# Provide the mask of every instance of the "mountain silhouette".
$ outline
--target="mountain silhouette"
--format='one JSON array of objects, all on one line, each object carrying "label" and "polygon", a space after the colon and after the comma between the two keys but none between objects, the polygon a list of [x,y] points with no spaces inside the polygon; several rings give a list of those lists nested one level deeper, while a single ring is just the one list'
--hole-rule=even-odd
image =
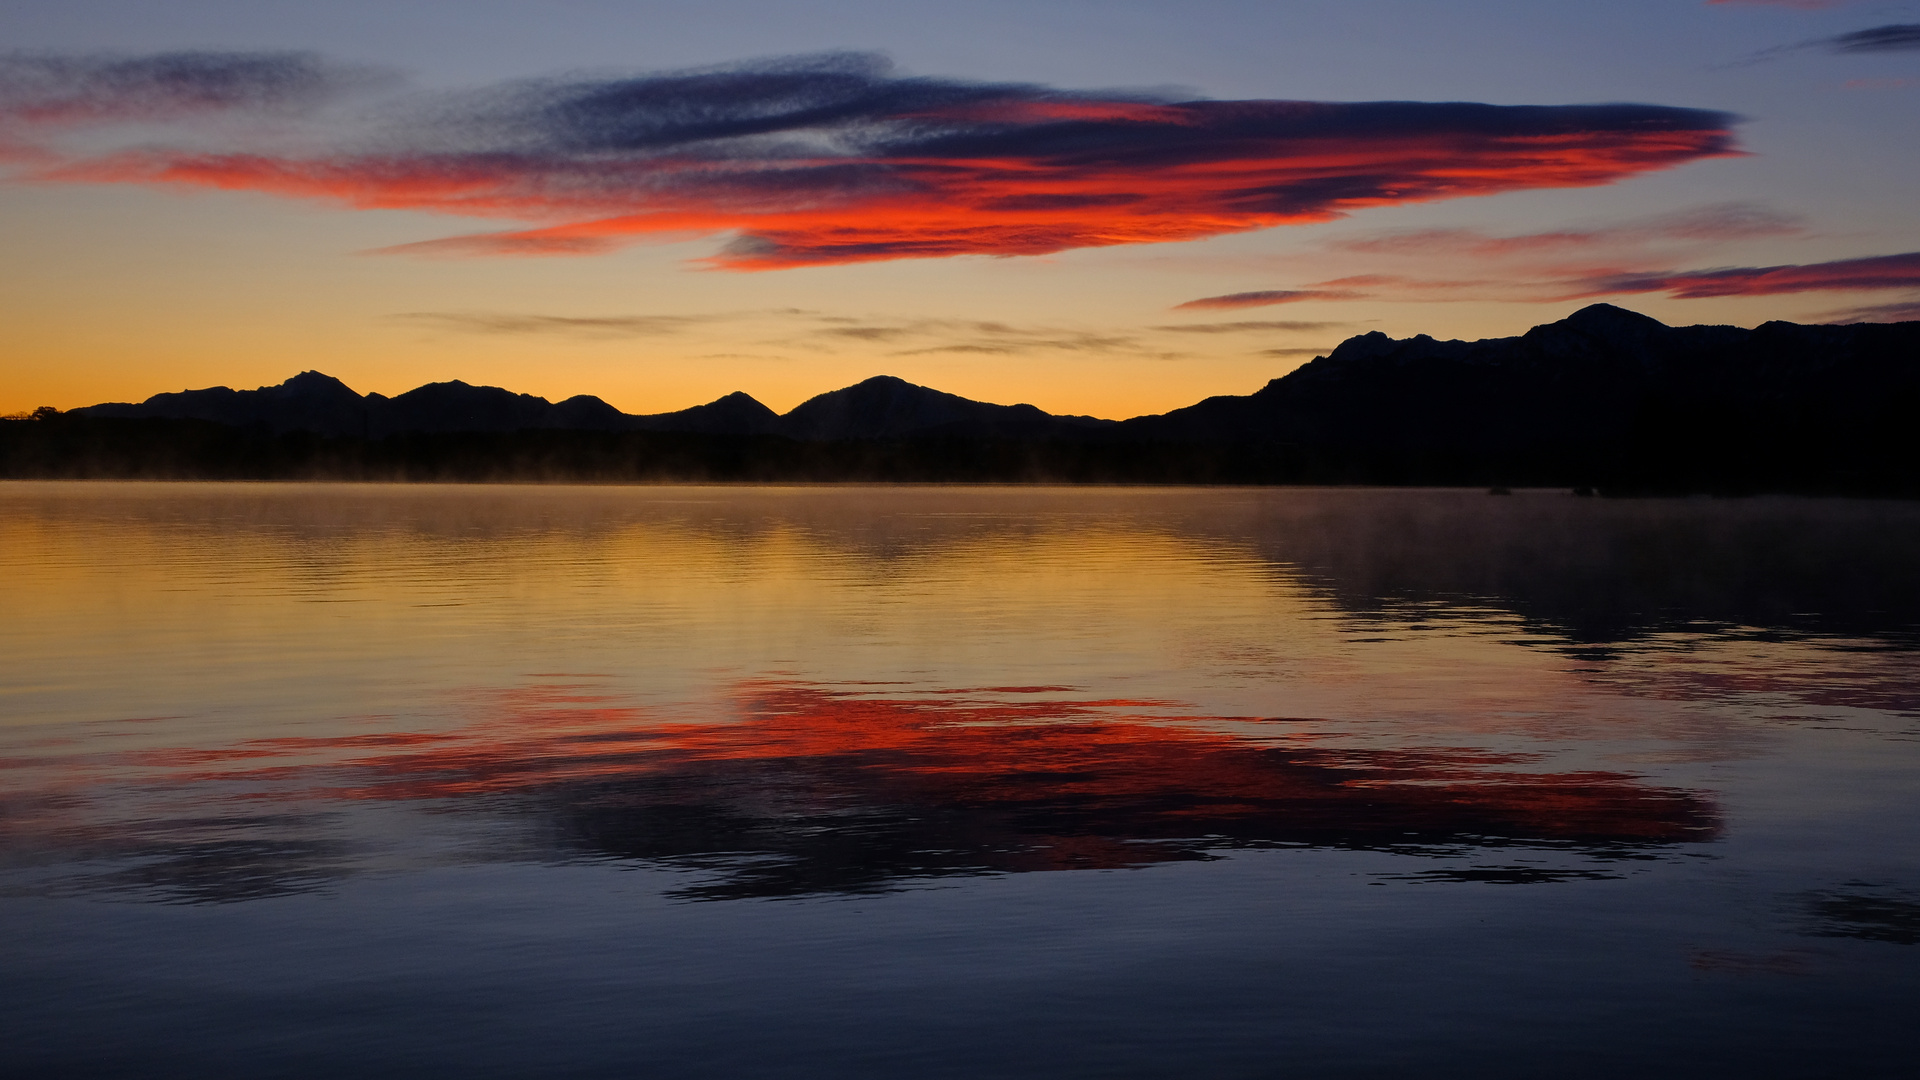
[{"label": "mountain silhouette", "polygon": [[303,431],[326,435],[376,438],[403,432],[505,432],[525,429],[626,430],[632,418],[597,397],[582,395],[554,404],[541,397],[455,381],[430,383],[392,398],[376,393],[360,395],[334,377],[308,370],[276,386],[238,391],[223,387],[158,394],[140,403],[108,403],[74,411],[83,415],[110,418],[198,419],[239,426],[263,426],[277,432]]},{"label": "mountain silhouette", "polygon": [[1895,436],[1908,427],[1920,400],[1920,323],[1829,326],[1770,322],[1751,330],[1728,326],[1673,327],[1613,305],[1597,304],[1516,337],[1443,342],[1424,335],[1398,340],[1376,332],[1355,337],[1249,396],[1216,397],[1162,415],[1136,418],[1120,425],[1119,437],[1131,440],[1290,446],[1354,464],[1373,475],[1390,459],[1407,480],[1420,481],[1423,467],[1456,472],[1466,463],[1504,463],[1517,481],[1606,473],[1621,461],[1668,457],[1675,470],[1761,459],[1789,469],[1793,458],[1838,468],[1842,458],[1903,453]]},{"label": "mountain silhouette", "polygon": [[893,376],[875,376],[852,386],[812,397],[779,419],[778,433],[801,440],[885,439],[920,435],[1025,437],[1069,433],[1072,429],[1110,427],[1116,422],[1084,417],[1056,417],[1028,404],[1000,405],[976,401],[913,384]]},{"label": "mountain silhouette", "polygon": [[758,435],[777,433],[779,426],[779,414],[744,392],[736,391],[709,403],[674,412],[625,417],[626,430],[715,434]]},{"label": "mountain silhouette", "polygon": [[507,432],[523,430],[642,431],[737,435],[780,435],[801,440],[889,439],[936,433],[951,437],[1041,437],[1115,426],[1116,422],[1086,417],[1054,417],[1031,405],[1001,405],[979,402],[882,375],[812,398],[783,416],[741,391],[681,411],[644,415],[625,414],[596,396],[580,395],[555,404],[541,397],[455,380],[428,384],[391,398],[375,393],[360,395],[335,378],[309,370],[276,386],[238,391],[223,387],[159,394],[139,403],[108,403],[75,410],[76,414],[104,418],[196,419],[240,426],[260,425],[278,433],[302,431],[326,435],[377,438],[400,433]]},{"label": "mountain silhouette", "polygon": [[[317,475],[490,478],[907,480],[1547,485],[1629,490],[1920,493],[1920,442],[1908,434],[1920,407],[1920,323],[1674,327],[1613,305],[1595,304],[1519,336],[1469,341],[1362,334],[1248,395],[1214,397],[1167,413],[1116,421],[980,402],[884,375],[816,396],[781,416],[743,392],[677,412],[633,416],[586,395],[559,401],[456,381],[429,384],[393,397],[357,393],[335,378],[311,371],[257,391],[205,388],[74,410],[65,433],[10,423],[0,465],[3,475]],[[224,425],[251,435],[87,429],[73,424],[135,421]],[[177,443],[169,455],[141,450],[164,437]],[[337,441],[319,449],[296,441],[315,435]]]},{"label": "mountain silhouette", "polygon": [[1607,304],[1595,304],[1515,338],[1441,342],[1425,335],[1399,341],[1377,332],[1355,337],[1249,396],[1211,398],[1189,407],[1125,422],[1129,435],[1176,440],[1282,441],[1333,444],[1381,441],[1517,446],[1537,441],[1579,443],[1616,437],[1655,411],[1721,418],[1731,413],[1823,412],[1864,418],[1885,411],[1883,394],[1912,395],[1920,369],[1920,323],[1812,326],[1773,321],[1751,331],[1731,326],[1669,327],[1652,318]]},{"label": "mountain silhouette", "polygon": [[107,403],[76,410],[77,414],[109,418],[157,418],[201,420],[233,425],[264,425],[276,431],[304,430],[330,434],[368,435],[368,400],[337,379],[316,371],[305,371],[276,386],[238,391],[223,387],[156,394],[140,403]]}]

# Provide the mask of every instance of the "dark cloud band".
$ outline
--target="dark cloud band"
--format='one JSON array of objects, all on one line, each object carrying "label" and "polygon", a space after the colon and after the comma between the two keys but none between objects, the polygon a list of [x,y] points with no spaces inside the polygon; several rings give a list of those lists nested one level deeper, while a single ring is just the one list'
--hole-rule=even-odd
[{"label": "dark cloud band", "polygon": [[[242,189],[372,208],[398,208],[539,223],[534,228],[406,245],[417,254],[585,254],[654,234],[735,233],[711,262],[724,268],[759,269],[915,257],[1042,254],[1075,248],[1183,240],[1338,217],[1364,207],[1543,188],[1593,186],[1734,151],[1728,114],[1651,105],[1515,106],[1419,102],[1171,101],[1149,95],[1069,92],[1040,86],[898,76],[872,55],[835,54],[632,78],[514,83],[425,103],[398,102],[384,123],[327,151],[291,154],[252,144],[197,151],[148,145],[115,153],[59,154],[57,141],[43,141],[38,179]],[[292,56],[177,55],[72,66],[37,60],[41,89],[0,96],[0,123],[36,112],[77,126],[101,117],[199,109],[255,110],[325,91],[337,81],[317,59]],[[49,109],[55,101],[98,102],[91,108]]]},{"label": "dark cloud band", "polygon": [[1920,51],[1920,24],[1891,24],[1837,36],[1827,40],[1826,44],[1837,51],[1850,53],[1871,52]]},{"label": "dark cloud band", "polygon": [[310,53],[250,53],[178,52],[137,57],[0,54],[0,123],[71,124],[165,118],[209,113],[269,109],[315,104],[367,79],[369,72],[332,65]]}]

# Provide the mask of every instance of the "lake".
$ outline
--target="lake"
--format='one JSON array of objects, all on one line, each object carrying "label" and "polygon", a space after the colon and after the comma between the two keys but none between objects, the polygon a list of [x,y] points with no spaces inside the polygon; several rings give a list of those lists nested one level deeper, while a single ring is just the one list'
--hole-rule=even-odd
[{"label": "lake", "polygon": [[1888,1076],[1910,1068],[1920,968],[1920,503],[1802,499],[1595,499],[1542,491],[856,487],[558,487],[0,483],[0,1067],[13,1076],[1279,1077]]}]

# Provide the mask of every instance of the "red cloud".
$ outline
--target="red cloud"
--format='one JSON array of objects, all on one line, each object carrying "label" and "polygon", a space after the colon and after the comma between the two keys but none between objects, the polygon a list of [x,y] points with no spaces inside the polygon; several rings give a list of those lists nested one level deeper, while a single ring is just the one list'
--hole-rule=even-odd
[{"label": "red cloud", "polygon": [[1168,102],[1098,97],[1032,87],[899,78],[868,57],[828,57],[746,68],[603,82],[529,85],[474,97],[461,115],[382,134],[383,151],[296,156],[261,152],[193,153],[160,149],[78,159],[40,173],[41,179],[247,190],[350,205],[541,222],[540,227],[406,245],[397,250],[454,254],[576,254],[659,234],[738,233],[711,263],[735,270],[966,254],[1035,255],[1077,248],[1192,239],[1338,217],[1359,208],[1530,189],[1600,185],[1701,158],[1734,154],[1726,114],[1640,105],[1540,107],[1450,103]]}]

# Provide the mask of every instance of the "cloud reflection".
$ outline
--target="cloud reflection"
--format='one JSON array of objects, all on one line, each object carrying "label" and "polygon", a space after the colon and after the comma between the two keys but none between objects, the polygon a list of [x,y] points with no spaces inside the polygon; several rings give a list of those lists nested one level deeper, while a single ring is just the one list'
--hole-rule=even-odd
[{"label": "cloud reflection", "polygon": [[[228,746],[143,753],[137,763],[165,774],[167,788],[218,792],[258,809],[259,800],[315,808],[424,803],[540,839],[530,856],[611,860],[693,871],[676,896],[705,900],[885,891],[940,878],[1083,869],[1117,869],[1220,858],[1224,850],[1280,846],[1361,849],[1450,858],[1482,849],[1549,849],[1596,859],[1643,857],[1651,848],[1714,839],[1720,827],[1716,806],[1703,794],[1658,787],[1621,772],[1526,772],[1530,757],[1459,747],[1372,749],[1308,730],[1313,722],[1172,716],[1163,702],[1073,699],[1057,687],[1008,687],[890,696],[864,688],[766,682],[743,685],[725,722],[673,721],[574,684],[536,685],[483,697],[481,721],[447,732],[253,740]],[[349,870],[337,845],[251,817],[251,832],[190,842],[158,835],[116,854],[134,863],[91,884],[188,900],[240,900],[311,888]],[[1427,879],[1540,882],[1597,876],[1598,871],[1506,867],[1499,873],[1451,870]]]}]

